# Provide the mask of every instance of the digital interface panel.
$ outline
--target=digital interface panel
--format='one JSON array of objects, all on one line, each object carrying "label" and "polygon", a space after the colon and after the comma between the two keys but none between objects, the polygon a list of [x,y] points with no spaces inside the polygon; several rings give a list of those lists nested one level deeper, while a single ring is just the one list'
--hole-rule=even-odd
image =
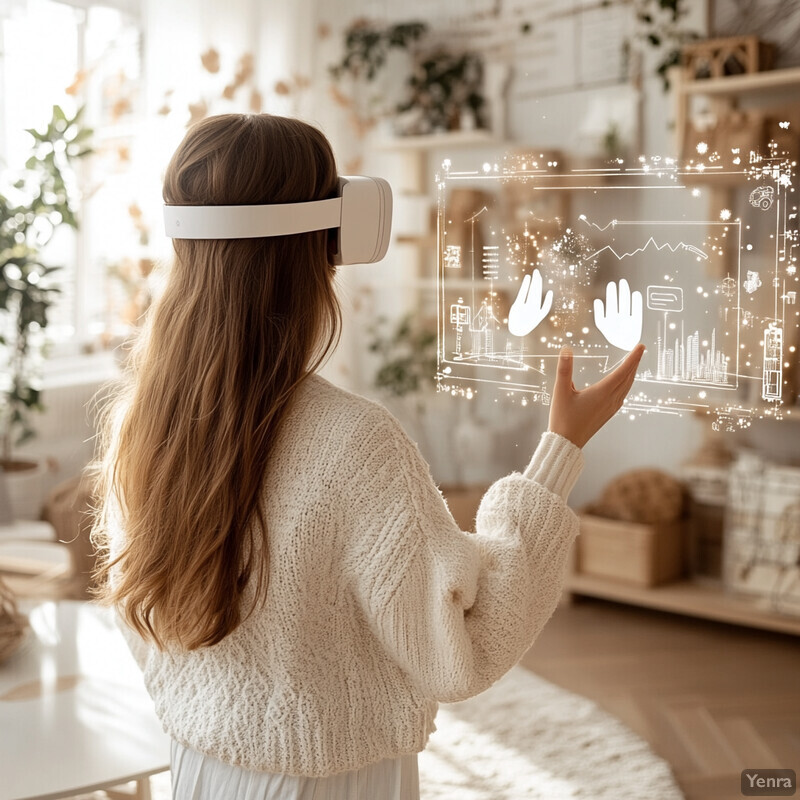
[{"label": "digital interface panel", "polygon": [[648,347],[622,412],[632,418],[654,414],[704,413],[716,430],[747,428],[754,418],[790,416],[797,391],[797,348],[800,344],[797,201],[792,180],[796,165],[771,142],[767,152],[708,153],[700,142],[696,159],[684,162],[656,156],[584,169],[564,169],[556,158],[537,153],[507,154],[497,162],[483,162],[471,170],[456,170],[446,158],[438,175],[438,388],[466,399],[489,393],[523,404],[549,404],[559,352],[565,344],[574,348],[574,385],[579,389],[599,379],[640,341]]}]

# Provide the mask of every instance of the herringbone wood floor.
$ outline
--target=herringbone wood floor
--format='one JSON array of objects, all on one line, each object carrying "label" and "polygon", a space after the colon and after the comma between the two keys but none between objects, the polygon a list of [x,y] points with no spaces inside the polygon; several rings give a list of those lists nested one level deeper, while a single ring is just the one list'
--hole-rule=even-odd
[{"label": "herringbone wood floor", "polygon": [[522,663],[526,667],[557,684],[593,699],[649,741],[655,751],[669,762],[688,800],[740,800],[740,773],[743,768],[792,768],[800,774],[800,639],[595,600],[581,600],[573,605],[560,607]]}]

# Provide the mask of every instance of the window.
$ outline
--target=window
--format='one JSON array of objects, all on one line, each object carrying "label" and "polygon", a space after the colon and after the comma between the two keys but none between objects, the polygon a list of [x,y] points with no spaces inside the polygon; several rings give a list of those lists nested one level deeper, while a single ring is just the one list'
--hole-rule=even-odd
[{"label": "window", "polygon": [[118,332],[120,312],[132,290],[121,260],[141,247],[142,231],[136,228],[135,199],[131,195],[131,146],[143,112],[141,33],[132,3],[118,0],[115,7],[88,1],[12,0],[10,7],[0,4],[0,165],[12,173],[23,166],[30,152],[31,140],[25,128],[42,128],[51,116],[53,104],[61,104],[68,116],[85,103],[85,123],[94,129],[93,144],[96,154],[79,165],[75,183],[83,197],[80,210],[81,229],[76,233],[62,225],[44,253],[47,263],[65,267],[57,276],[62,295],[52,311],[48,332],[54,344],[54,355],[73,353]]}]

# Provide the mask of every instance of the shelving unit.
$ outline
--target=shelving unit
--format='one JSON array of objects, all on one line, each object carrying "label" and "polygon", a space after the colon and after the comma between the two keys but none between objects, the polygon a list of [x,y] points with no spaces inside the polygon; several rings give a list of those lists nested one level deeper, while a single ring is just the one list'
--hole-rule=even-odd
[{"label": "shelving unit", "polygon": [[731,594],[716,586],[680,581],[650,588],[644,588],[604,578],[572,572],[568,575],[565,587],[567,600],[579,596],[593,597],[690,616],[800,636],[800,618],[779,614],[770,608],[768,600],[760,597]]},{"label": "shelving unit", "polygon": [[704,96],[711,98],[722,108],[730,110],[736,107],[740,97],[800,87],[800,67],[795,68],[774,70],[719,78],[689,79],[681,68],[676,68],[672,74],[672,83],[674,87],[676,152],[680,152],[687,123],[690,117],[691,97]]},{"label": "shelving unit", "polygon": [[433,193],[433,170],[430,163],[432,154],[487,148],[502,148],[508,143],[495,133],[487,130],[476,129],[421,135],[397,136],[377,136],[369,143],[373,149],[394,155],[399,161],[398,179],[394,186],[396,207],[395,214],[396,221],[403,218],[401,207],[405,204],[411,204],[409,217],[423,220],[418,231],[400,230],[394,236],[394,242],[404,248],[404,275],[400,280],[385,282],[370,280],[371,288],[390,289],[396,288],[427,292],[436,291],[435,271],[431,263],[436,254],[437,240],[433,221],[436,199]]}]

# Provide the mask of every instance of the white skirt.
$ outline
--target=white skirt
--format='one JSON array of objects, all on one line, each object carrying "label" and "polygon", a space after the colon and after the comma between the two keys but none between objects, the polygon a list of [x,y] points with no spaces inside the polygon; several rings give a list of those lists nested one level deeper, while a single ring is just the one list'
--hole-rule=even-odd
[{"label": "white skirt", "polygon": [[173,741],[171,751],[172,800],[280,800],[419,800],[419,783],[417,754],[412,754],[383,760],[363,768],[326,777],[303,777],[251,771],[219,761]]}]

